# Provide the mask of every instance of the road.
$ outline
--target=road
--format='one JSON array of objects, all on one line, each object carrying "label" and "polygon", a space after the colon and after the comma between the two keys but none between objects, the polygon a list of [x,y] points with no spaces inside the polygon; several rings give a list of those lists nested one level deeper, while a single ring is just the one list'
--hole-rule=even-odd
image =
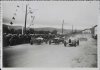
[{"label": "road", "polygon": [[[85,36],[87,37],[87,41],[80,41],[80,45],[76,47],[69,47],[71,46],[64,47],[64,45],[62,44],[57,45],[53,44],[51,45],[47,44],[37,45],[23,44],[21,45],[11,46],[7,48],[3,48],[4,53],[3,51],[4,56],[3,60],[4,64],[3,63],[4,67],[41,67],[39,68],[44,67],[48,68],[51,67],[72,67],[70,68],[79,67],[97,67],[97,49],[96,42],[97,44],[96,40],[92,39],[90,35]],[[81,36],[84,37],[81,35],[77,35],[77,37]]]}]

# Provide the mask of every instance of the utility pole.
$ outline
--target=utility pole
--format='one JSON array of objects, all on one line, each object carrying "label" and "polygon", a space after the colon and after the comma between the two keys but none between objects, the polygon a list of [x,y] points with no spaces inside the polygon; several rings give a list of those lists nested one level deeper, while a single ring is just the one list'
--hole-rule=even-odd
[{"label": "utility pole", "polygon": [[27,17],[27,6],[26,4],[26,8],[25,17],[25,29],[24,34],[26,34],[26,29]]},{"label": "utility pole", "polygon": [[[25,23],[24,30],[24,34],[26,34],[26,26],[27,20],[27,16],[30,12],[32,14],[34,12],[30,11],[27,10],[28,6],[26,3],[26,7],[25,16]],[[34,15],[32,22],[33,22],[33,21],[35,17]]]},{"label": "utility pole", "polygon": [[62,36],[63,34],[63,29],[64,21],[63,19],[62,28]]}]

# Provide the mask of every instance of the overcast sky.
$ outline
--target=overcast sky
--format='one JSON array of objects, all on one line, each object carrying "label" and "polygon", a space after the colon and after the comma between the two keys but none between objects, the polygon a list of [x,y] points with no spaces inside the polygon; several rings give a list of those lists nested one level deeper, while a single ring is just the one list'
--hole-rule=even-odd
[{"label": "overcast sky", "polygon": [[[11,21],[15,24],[12,25],[24,25],[25,21],[25,5],[28,4],[28,9],[30,6],[32,10],[33,8],[34,13],[33,14],[28,14],[27,21],[27,26],[30,26],[28,25],[33,24],[35,25],[30,27],[48,27],[61,28],[61,26],[63,22],[64,19],[64,28],[67,29],[71,28],[72,25],[74,25],[74,28],[77,29],[82,29],[90,27],[96,25],[98,22],[99,6],[99,1],[35,1],[27,2],[23,1],[25,2],[18,1],[20,2],[15,1],[11,2],[13,1],[8,1],[4,2],[3,0],[3,19],[5,24],[9,24]],[[31,15],[35,16],[35,18],[33,22],[33,23],[32,22]],[[13,15],[15,18],[15,20],[12,19]],[[16,6],[19,5],[19,7]],[[13,14],[16,13],[16,15]]]}]

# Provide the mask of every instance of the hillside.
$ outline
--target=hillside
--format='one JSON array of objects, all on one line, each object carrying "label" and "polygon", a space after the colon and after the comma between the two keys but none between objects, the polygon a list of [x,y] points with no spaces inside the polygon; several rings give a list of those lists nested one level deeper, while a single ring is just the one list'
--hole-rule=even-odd
[{"label": "hillside", "polygon": [[[52,32],[53,30],[57,30],[58,33],[62,33],[62,29],[49,27],[45,27],[43,28],[34,28],[35,31],[48,31]],[[22,26],[15,26],[7,25],[3,24],[3,27],[9,27],[9,29],[16,29],[14,30],[22,29]],[[72,31],[73,30],[67,29],[63,29],[63,33],[68,33]]]}]

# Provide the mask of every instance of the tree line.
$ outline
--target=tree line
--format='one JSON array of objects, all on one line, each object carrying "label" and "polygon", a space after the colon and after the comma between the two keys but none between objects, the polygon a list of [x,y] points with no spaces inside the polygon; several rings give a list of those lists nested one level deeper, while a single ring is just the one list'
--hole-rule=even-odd
[{"label": "tree line", "polygon": [[[57,30],[50,31],[46,31],[40,30],[39,31],[32,29],[34,28],[30,28],[26,30],[26,34],[57,34]],[[13,34],[22,34],[22,29],[18,29],[10,28],[7,26],[3,25],[3,33],[5,33],[10,34],[8,33]],[[23,29],[23,31],[24,31],[24,30]]]}]

